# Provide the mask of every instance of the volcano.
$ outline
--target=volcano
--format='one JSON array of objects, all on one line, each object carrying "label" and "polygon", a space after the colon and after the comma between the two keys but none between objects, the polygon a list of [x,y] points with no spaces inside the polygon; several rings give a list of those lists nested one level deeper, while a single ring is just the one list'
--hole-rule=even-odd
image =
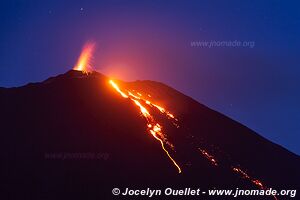
[{"label": "volcano", "polygon": [[[126,82],[119,80],[113,80],[95,71],[87,73],[71,70],[66,73],[38,83],[33,83],[17,88],[0,88],[1,154],[2,161],[1,180],[4,191],[1,199],[121,199],[121,196],[112,196],[112,188],[121,188],[144,189],[148,188],[163,189],[167,187],[177,188],[226,189],[244,188],[249,189],[299,189],[300,170],[300,157],[269,141],[245,126],[203,105],[165,84],[153,81],[144,81]],[[269,196],[255,199],[281,199],[280,196]],[[202,196],[202,199],[209,199],[209,196]]]}]

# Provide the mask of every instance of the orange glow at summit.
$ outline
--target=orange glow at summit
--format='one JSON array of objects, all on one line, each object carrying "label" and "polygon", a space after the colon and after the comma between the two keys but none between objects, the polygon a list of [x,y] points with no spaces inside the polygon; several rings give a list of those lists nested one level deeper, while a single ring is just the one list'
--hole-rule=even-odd
[{"label": "orange glow at summit", "polygon": [[92,58],[95,48],[95,43],[89,42],[84,45],[84,46],[77,62],[74,68],[72,69],[79,71],[85,72],[86,73],[91,71],[92,70],[91,63]]}]

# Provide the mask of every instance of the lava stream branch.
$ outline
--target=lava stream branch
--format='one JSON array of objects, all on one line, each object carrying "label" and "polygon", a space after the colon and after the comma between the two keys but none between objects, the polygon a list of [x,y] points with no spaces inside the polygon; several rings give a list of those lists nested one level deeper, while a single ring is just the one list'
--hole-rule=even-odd
[{"label": "lava stream branch", "polygon": [[[240,168],[238,167],[231,167],[231,170],[236,173],[242,178],[247,180],[253,184],[257,187],[262,190],[267,190],[268,188],[258,179],[253,178]],[[218,166],[218,163],[214,156],[210,154],[205,150],[201,148],[198,148],[198,149],[203,156],[210,161],[211,164],[215,166]],[[274,194],[273,197],[275,200],[279,200],[278,199]]]},{"label": "lava stream branch", "polygon": [[218,166],[218,164],[215,158],[205,150],[200,148],[198,148],[200,152],[205,158],[209,160],[212,165],[217,166]]},{"label": "lava stream branch", "polygon": [[[164,108],[153,103],[146,99],[142,98],[144,96],[141,93],[137,92],[137,95],[135,95],[131,92],[128,91],[128,94],[132,97],[138,100],[144,101],[143,102],[151,107],[153,107],[157,109],[160,113],[165,115],[170,121],[170,119],[172,120],[172,124],[177,128],[179,128],[179,125],[177,124],[178,120],[175,116]],[[150,97],[152,96],[148,94],[147,96]],[[134,92],[135,92],[135,90],[131,90]]]},{"label": "lava stream branch", "polygon": [[[253,178],[249,176],[246,172],[241,169],[237,167],[232,167],[232,170],[238,174],[243,178],[249,181],[255,185],[262,190],[266,190],[269,189],[265,186],[264,185],[260,180],[256,179]],[[273,197],[275,200],[279,200],[278,199],[274,194]]]},{"label": "lava stream branch", "polygon": [[[167,140],[164,134],[163,134],[161,125],[159,123],[158,124],[154,118],[145,107],[141,104],[142,98],[142,94],[138,93],[135,95],[128,91],[127,90],[127,94],[120,89],[118,85],[111,80],[109,82],[116,91],[124,98],[130,99],[130,100],[134,102],[135,105],[139,107],[141,114],[143,115],[147,122],[147,128],[150,133],[154,138],[160,142],[162,148],[168,157],[172,162],[177,169],[180,174],[182,171],[180,167],[170,154],[166,148],[164,142],[172,147],[175,147],[171,143],[167,142]],[[154,107],[158,108],[162,113],[166,113],[165,109],[161,107],[157,106]],[[146,100],[143,100],[146,104],[155,105],[148,101],[150,103],[146,103]],[[175,118],[171,113],[171,118]]]},{"label": "lava stream branch", "polygon": [[157,136],[155,131],[151,130],[150,131],[154,138],[158,140],[161,144],[161,146],[162,148],[170,159],[177,168],[179,173],[183,172],[182,171],[180,167],[176,162],[165,148],[164,145],[163,141],[159,138]]}]

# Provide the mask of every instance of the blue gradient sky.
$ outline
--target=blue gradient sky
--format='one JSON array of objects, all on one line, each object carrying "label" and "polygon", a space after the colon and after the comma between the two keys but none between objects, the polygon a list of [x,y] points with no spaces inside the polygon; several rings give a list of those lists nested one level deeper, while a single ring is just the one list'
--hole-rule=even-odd
[{"label": "blue gradient sky", "polygon": [[[300,151],[300,94],[299,89],[300,59],[299,52],[300,38],[300,4],[296,1],[177,1],[80,1],[76,0],[68,1],[48,1],[10,0],[0,2],[1,13],[0,52],[1,63],[0,68],[0,86],[5,87],[19,86],[31,82],[41,81],[51,76],[63,73],[74,65],[84,43],[88,40],[97,41],[97,50],[93,62],[96,69],[103,73],[126,80],[149,79],[164,82],[210,107],[244,124],[270,140],[283,146],[299,155]],[[233,41],[255,41],[255,47],[191,47],[191,41]]]}]

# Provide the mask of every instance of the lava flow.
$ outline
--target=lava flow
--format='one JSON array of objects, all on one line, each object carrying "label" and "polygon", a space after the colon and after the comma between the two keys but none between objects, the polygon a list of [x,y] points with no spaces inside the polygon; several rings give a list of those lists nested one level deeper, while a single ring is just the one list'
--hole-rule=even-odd
[{"label": "lava flow", "polygon": [[[180,167],[177,163],[172,157],[168,151],[165,146],[165,143],[168,144],[173,150],[174,146],[169,142],[168,142],[165,136],[162,132],[162,128],[160,124],[156,122],[154,118],[149,112],[142,104],[141,93],[136,93],[140,96],[137,96],[126,90],[127,94],[124,93],[119,87],[116,83],[111,80],[109,82],[116,91],[124,98],[128,98],[135,103],[135,105],[139,107],[140,111],[146,120],[147,122],[147,128],[149,132],[154,138],[160,142],[162,148],[168,157],[176,167],[177,168],[179,173],[183,172],[182,171]],[[168,115],[169,112],[167,112],[162,108],[153,104],[149,101],[147,100],[143,100],[145,103],[151,106],[152,105],[158,109],[163,113]],[[176,118],[172,115],[174,119]]]},{"label": "lava flow", "polygon": [[249,180],[261,189],[265,189],[265,188],[262,183],[262,182],[256,179],[252,179],[248,174],[239,168],[235,167],[233,167],[232,170],[237,173],[239,174],[245,179]]},{"label": "lava flow", "polygon": [[[253,178],[249,176],[246,172],[241,169],[237,167],[232,167],[232,170],[238,174],[243,178],[250,181],[251,182],[255,185],[262,190],[267,190],[268,188],[264,186],[262,182],[260,180],[256,179]],[[278,199],[274,194],[273,197],[275,200],[279,200]]]},{"label": "lava flow", "polygon": [[78,71],[82,71],[83,73],[87,73],[91,71],[92,70],[91,63],[92,56],[95,48],[95,44],[93,43],[86,43],[84,46],[79,58],[74,68],[73,69]]},{"label": "lava flow", "polygon": [[202,155],[204,155],[204,157],[205,157],[210,161],[212,165],[217,166],[218,166],[218,164],[215,158],[206,151],[200,148],[198,148]]}]

